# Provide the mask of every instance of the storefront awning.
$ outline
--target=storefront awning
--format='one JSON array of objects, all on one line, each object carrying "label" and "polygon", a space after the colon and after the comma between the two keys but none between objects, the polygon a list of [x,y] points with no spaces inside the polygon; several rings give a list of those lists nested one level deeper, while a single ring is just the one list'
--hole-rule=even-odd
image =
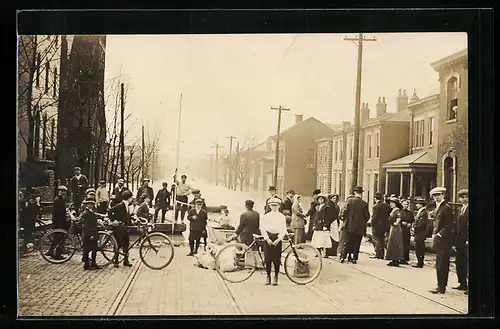
[{"label": "storefront awning", "polygon": [[388,172],[399,172],[418,171],[435,172],[437,169],[437,165],[436,161],[432,155],[424,151],[420,151],[389,162],[382,165]]}]

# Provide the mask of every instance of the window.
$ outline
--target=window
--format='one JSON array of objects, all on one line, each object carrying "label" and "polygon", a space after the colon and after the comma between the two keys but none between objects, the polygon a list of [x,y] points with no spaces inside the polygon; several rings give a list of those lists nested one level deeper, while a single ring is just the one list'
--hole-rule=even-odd
[{"label": "window", "polygon": [[413,134],[414,144],[414,148],[424,147],[424,120],[414,121],[414,130]]},{"label": "window", "polygon": [[367,135],[367,149],[368,155],[367,153],[367,158],[370,159],[372,155],[372,146],[371,137],[372,137],[371,135]]},{"label": "window", "polygon": [[353,137],[350,137],[349,140],[349,160],[352,160],[353,158]]},{"label": "window", "polygon": [[35,83],[37,88],[41,87],[40,86],[39,81],[40,83],[40,75],[41,57],[40,53],[37,53],[36,63],[35,64],[36,72]]},{"label": "window", "polygon": [[339,142],[339,160],[342,161],[343,159],[343,140],[342,138]]},{"label": "window", "polygon": [[335,146],[334,155],[334,161],[337,162],[338,160],[338,149],[339,145],[338,141],[339,140],[335,141],[335,145],[334,148]]},{"label": "window", "polygon": [[374,192],[376,192],[380,190],[379,187],[379,175],[380,174],[376,173],[374,175]]},{"label": "window", "polygon": [[341,197],[342,195],[343,194],[341,189],[342,189],[343,184],[342,183],[342,173],[338,173],[338,179],[339,177],[338,182],[339,186],[338,195],[339,193]]},{"label": "window", "polygon": [[47,94],[49,90],[49,82],[50,64],[47,62],[46,61],[45,68],[45,84],[44,93]]},{"label": "window", "polygon": [[53,85],[53,97],[55,98],[57,95],[57,82],[58,72],[57,68],[54,68]]},{"label": "window", "polygon": [[380,146],[379,137],[379,133],[377,133],[374,135],[375,139],[376,151],[375,157],[378,158],[379,158],[380,152]]},{"label": "window", "polygon": [[447,119],[449,120],[453,120],[457,118],[458,100],[458,79],[455,77],[453,77],[448,80],[447,87]]},{"label": "window", "polygon": [[434,117],[429,117],[429,123],[428,121],[429,126],[428,131],[429,129],[429,146],[433,145],[434,126]]},{"label": "window", "polygon": [[314,168],[315,166],[315,150],[310,150],[312,149],[308,150],[306,157],[306,167],[309,168]]}]

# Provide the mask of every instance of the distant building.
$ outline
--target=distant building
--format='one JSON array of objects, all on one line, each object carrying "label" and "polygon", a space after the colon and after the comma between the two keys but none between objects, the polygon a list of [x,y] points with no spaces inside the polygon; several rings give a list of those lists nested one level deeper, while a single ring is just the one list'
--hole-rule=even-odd
[{"label": "distant building", "polygon": [[451,201],[457,201],[456,193],[459,189],[468,188],[468,69],[468,55],[467,48],[461,51],[439,60],[431,64],[433,68],[439,75],[440,87],[439,110],[438,122],[439,140],[437,148],[437,185],[442,185],[447,188],[447,199]]},{"label": "distant building", "polygon": [[316,141],[317,146],[316,159],[316,187],[322,191],[323,193],[328,194],[332,192],[332,178],[333,156],[333,137],[336,131],[342,131],[342,124],[325,124],[333,131],[327,137],[321,138]]},{"label": "distant building", "polygon": [[340,200],[345,200],[346,196],[345,181],[346,183],[346,164],[345,157],[347,146],[347,132],[351,130],[351,123],[348,121],[343,121],[341,129],[334,131],[332,138],[332,164],[331,179],[332,183],[331,192],[340,196]]}]

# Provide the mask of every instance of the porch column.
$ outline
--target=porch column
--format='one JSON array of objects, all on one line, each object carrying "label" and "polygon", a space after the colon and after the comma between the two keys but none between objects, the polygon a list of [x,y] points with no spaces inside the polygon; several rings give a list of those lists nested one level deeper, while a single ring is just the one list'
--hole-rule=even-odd
[{"label": "porch column", "polygon": [[403,193],[403,188],[404,184],[403,186],[404,180],[404,174],[402,171],[400,174],[400,183],[399,196],[402,196],[403,195],[402,191]]},{"label": "porch column", "polygon": [[383,192],[387,195],[389,192],[388,193],[389,181],[389,172],[386,171],[385,176],[385,189],[384,191],[386,192]]},{"label": "porch column", "polygon": [[414,194],[414,172],[411,172],[410,175],[410,187],[409,198],[413,198]]}]

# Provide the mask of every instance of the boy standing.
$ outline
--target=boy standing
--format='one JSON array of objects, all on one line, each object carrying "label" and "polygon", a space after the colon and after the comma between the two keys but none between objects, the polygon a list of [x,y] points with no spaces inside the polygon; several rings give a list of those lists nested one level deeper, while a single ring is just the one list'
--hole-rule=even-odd
[{"label": "boy standing", "polygon": [[[82,215],[81,220],[82,224],[83,256],[84,266],[84,270],[92,270],[101,269],[101,267],[96,265],[96,260],[98,233],[98,223],[96,214],[94,212],[95,205],[95,201],[89,199],[85,199],[82,204]],[[89,265],[89,253],[91,253],[91,262]]]}]

